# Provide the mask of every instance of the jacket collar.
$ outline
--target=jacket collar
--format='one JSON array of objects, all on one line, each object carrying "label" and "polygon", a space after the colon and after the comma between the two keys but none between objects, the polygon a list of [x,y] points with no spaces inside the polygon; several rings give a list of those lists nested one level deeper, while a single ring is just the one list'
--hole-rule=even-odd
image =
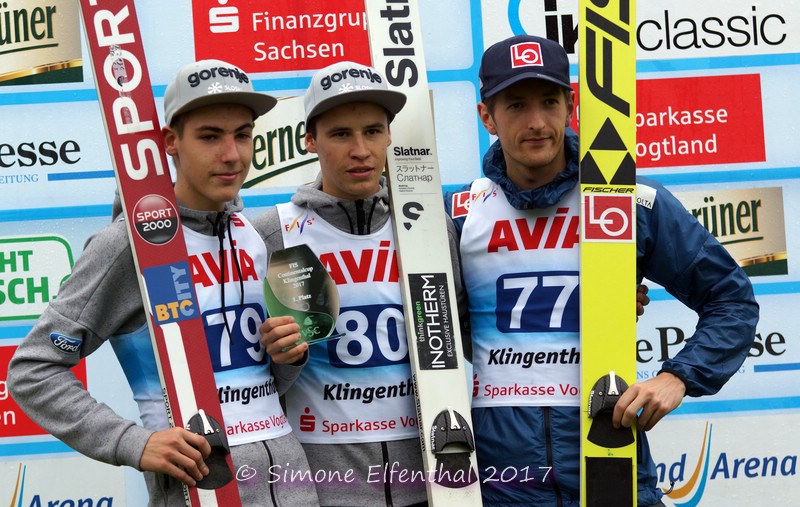
[{"label": "jacket collar", "polygon": [[556,205],[563,197],[569,191],[578,183],[578,160],[579,154],[578,137],[574,134],[566,133],[565,140],[566,168],[555,177],[553,181],[541,187],[530,190],[522,190],[508,178],[506,171],[506,166],[502,148],[499,140],[492,145],[485,155],[483,161],[483,171],[485,176],[497,184],[503,191],[509,202],[514,208],[519,210],[545,208]]}]

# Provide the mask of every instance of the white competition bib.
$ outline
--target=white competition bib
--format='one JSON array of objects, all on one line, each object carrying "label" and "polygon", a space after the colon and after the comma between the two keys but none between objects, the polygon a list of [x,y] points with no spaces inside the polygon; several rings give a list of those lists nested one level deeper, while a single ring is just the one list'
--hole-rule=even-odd
[{"label": "white competition bib", "polygon": [[462,230],[461,243],[462,268],[466,290],[469,295],[472,326],[474,379],[473,406],[578,406],[580,381],[579,310],[579,203],[576,186],[557,206],[548,209],[519,211],[512,207],[499,187],[485,177],[472,183],[469,211]]},{"label": "white competition bib", "polygon": [[[240,213],[232,216],[231,229],[235,250],[231,249],[227,233],[223,241],[225,261],[223,266],[219,256],[219,238],[208,236],[184,228],[190,266],[204,325],[222,409],[228,441],[231,446],[276,438],[292,431],[281,408],[276,385],[270,370],[270,359],[260,341],[259,327],[266,316],[263,297],[263,286],[267,265],[267,252],[264,242],[249,222]],[[224,316],[222,301],[222,290],[224,290]],[[242,297],[240,281],[245,289]],[[221,286],[219,282],[221,276],[225,283]],[[237,271],[235,260],[240,265]]]},{"label": "white competition bib", "polygon": [[304,443],[349,443],[386,441],[419,437],[416,415],[393,234],[391,223],[387,223],[381,230],[369,235],[352,235],[340,231],[326,222],[312,211],[288,203],[277,205],[286,248],[304,242],[315,252],[337,285],[341,306],[336,327],[336,333],[344,333],[344,337],[310,346],[309,362],[286,396],[287,414],[299,440]]}]

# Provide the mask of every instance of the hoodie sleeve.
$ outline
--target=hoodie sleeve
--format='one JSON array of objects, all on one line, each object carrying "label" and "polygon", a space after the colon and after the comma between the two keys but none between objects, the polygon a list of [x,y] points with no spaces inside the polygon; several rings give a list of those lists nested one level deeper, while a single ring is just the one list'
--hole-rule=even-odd
[{"label": "hoodie sleeve", "polygon": [[456,296],[456,303],[458,311],[461,338],[464,357],[467,361],[472,362],[472,346],[468,296],[464,284],[463,276],[461,272],[460,245],[460,234],[449,214],[446,218],[450,251]]},{"label": "hoodie sleeve", "polygon": [[144,446],[152,432],[118,415],[106,405],[95,400],[77,379],[70,369],[101,346],[112,334],[134,330],[142,326],[145,321],[135,270],[124,224],[112,224],[88,242],[86,249],[78,259],[71,275],[59,290],[58,297],[50,303],[16,351],[9,365],[8,380],[11,395],[28,416],[48,432],[82,454],[109,464],[138,467]]},{"label": "hoodie sleeve", "polygon": [[461,233],[466,217],[466,211],[468,208],[468,203],[471,186],[472,185],[468,184],[456,191],[448,192],[444,193],[444,200],[445,212],[450,222],[452,222],[453,228],[456,234],[456,240],[460,242]]},{"label": "hoodie sleeve", "polygon": [[754,339],[760,311],[749,278],[725,249],[682,205],[677,199],[662,186],[654,181],[641,179],[637,188],[637,196],[643,196],[637,208],[637,275],[639,281],[645,277],[661,285],[673,296],[697,313],[698,320],[694,334],[686,340],[682,349],[673,357],[663,363],[662,370],[673,373],[683,380],[687,387],[687,395],[694,397],[716,393],[740,367],[746,358]]},{"label": "hoodie sleeve", "polygon": [[266,244],[268,255],[275,251],[284,250],[283,237],[280,228],[280,220],[277,208],[273,207],[263,213],[250,220],[253,226]]}]

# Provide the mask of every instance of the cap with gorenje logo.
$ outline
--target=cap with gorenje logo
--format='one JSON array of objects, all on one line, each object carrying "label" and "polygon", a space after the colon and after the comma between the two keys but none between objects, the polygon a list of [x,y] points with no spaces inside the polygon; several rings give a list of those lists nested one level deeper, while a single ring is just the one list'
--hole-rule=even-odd
[{"label": "cap with gorenje logo", "polygon": [[257,118],[273,108],[277,101],[273,96],[255,92],[251,81],[245,72],[232,64],[219,60],[201,60],[182,67],[167,87],[164,97],[165,121],[167,125],[171,124],[175,116],[199,107],[215,104],[239,104],[250,108]]},{"label": "cap with gorenje logo", "polygon": [[529,35],[520,35],[498,42],[491,46],[484,52],[479,73],[481,100],[483,100],[524,79],[543,79],[570,89],[569,60],[566,52],[558,43],[545,38]]},{"label": "cap with gorenje logo", "polygon": [[390,120],[402,109],[406,101],[406,95],[399,91],[389,89],[385,79],[373,68],[349,61],[343,61],[321,69],[314,75],[304,98],[306,121],[339,105],[354,102],[371,102],[383,106],[390,113]]}]

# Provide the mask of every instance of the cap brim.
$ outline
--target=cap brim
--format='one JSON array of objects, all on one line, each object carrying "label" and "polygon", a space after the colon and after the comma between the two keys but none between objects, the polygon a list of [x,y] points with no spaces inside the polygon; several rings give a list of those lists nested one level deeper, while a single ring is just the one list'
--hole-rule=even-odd
[{"label": "cap brim", "polygon": [[380,105],[387,109],[393,117],[402,110],[407,100],[406,95],[398,91],[382,89],[365,89],[344,93],[330,97],[317,103],[313,109],[306,114],[306,121],[340,105],[355,102],[368,102]]},{"label": "cap brim", "polygon": [[496,85],[491,89],[481,92],[482,99],[493,96],[508,87],[520,81],[530,79],[537,79],[547,81],[556,84],[565,88],[572,89],[570,84],[553,78],[549,76],[536,72],[527,72],[515,75],[512,77]]},{"label": "cap brim", "polygon": [[219,104],[237,104],[245,106],[249,108],[253,111],[256,118],[261,116],[273,108],[277,102],[277,98],[264,94],[255,92],[251,92],[235,91],[237,92],[211,94],[202,96],[188,102],[176,111],[172,113],[172,118],[191,110],[208,105]]}]

